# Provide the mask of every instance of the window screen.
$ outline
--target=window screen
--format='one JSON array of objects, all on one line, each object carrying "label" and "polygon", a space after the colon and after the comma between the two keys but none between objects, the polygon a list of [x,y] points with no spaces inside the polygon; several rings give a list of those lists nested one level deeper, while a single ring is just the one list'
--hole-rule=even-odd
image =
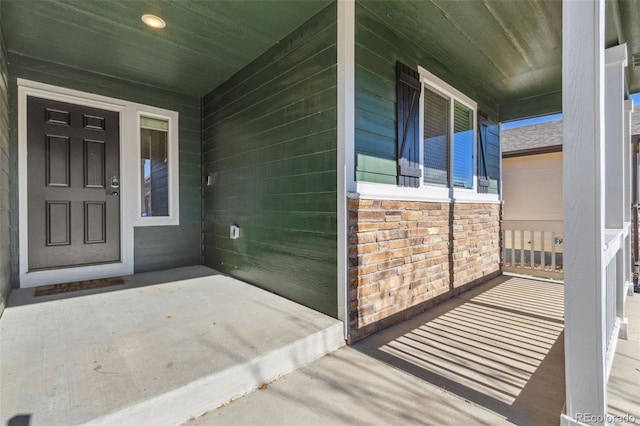
[{"label": "window screen", "polygon": [[424,183],[448,186],[449,140],[449,114],[450,108],[449,100],[430,90],[425,87],[424,96]]},{"label": "window screen", "polygon": [[453,183],[454,187],[469,188],[473,188],[474,164],[473,160],[474,150],[473,111],[469,108],[454,100],[454,136],[453,149],[454,153],[453,176]]}]

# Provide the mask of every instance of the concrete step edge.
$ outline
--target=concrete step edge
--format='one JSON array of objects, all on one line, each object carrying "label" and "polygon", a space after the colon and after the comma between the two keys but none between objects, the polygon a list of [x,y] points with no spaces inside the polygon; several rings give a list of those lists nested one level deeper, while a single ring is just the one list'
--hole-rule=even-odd
[{"label": "concrete step edge", "polygon": [[83,424],[87,426],[144,426],[148,425],[161,426],[177,426],[193,418],[212,410],[234,398],[241,396],[288,373],[300,368],[345,345],[343,323],[336,321],[336,323],[322,330],[261,355],[247,362],[196,380],[186,385],[132,405]]}]

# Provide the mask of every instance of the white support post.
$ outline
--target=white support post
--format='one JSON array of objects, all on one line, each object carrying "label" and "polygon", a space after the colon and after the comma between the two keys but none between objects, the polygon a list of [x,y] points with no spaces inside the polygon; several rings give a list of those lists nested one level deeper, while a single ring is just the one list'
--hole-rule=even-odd
[{"label": "white support post", "polygon": [[624,101],[623,106],[623,136],[624,158],[624,180],[625,184],[624,199],[625,203],[624,216],[624,223],[631,223],[631,171],[632,163],[631,156],[632,152],[631,131],[631,124],[633,108],[633,100],[629,99]]},{"label": "white support post", "polygon": [[[633,162],[632,158],[633,146],[631,135],[632,114],[634,110],[634,103],[632,98],[624,101],[624,123],[625,165],[625,189],[626,201],[625,217],[624,221],[629,224],[630,229],[633,225],[632,212],[635,214],[635,210],[632,206],[632,200],[631,193],[633,189],[632,178],[632,170]],[[634,231],[631,228],[628,237],[625,244],[625,257],[626,285],[627,287],[626,296],[634,296],[633,284],[631,277],[633,270],[633,264],[632,259],[633,255],[631,243],[632,237]]]},{"label": "white support post", "polygon": [[[630,143],[625,143],[624,124],[624,93],[625,75],[624,70],[627,64],[627,45],[623,44],[605,50],[606,69],[605,74],[605,176],[605,197],[606,203],[605,228],[628,231],[625,221],[625,214],[629,208],[628,200],[630,191],[625,180],[626,151],[630,150]],[[625,248],[628,232],[622,232],[620,250],[617,255],[615,283],[607,283],[615,286],[615,315],[620,322],[619,336],[626,338],[626,327],[622,325],[625,318],[624,304],[629,274],[627,268]]]},{"label": "white support post", "polygon": [[624,132],[623,106],[624,100],[624,70],[627,61],[626,44],[606,49],[605,54],[606,67],[605,72],[605,172],[605,228],[620,230],[624,225],[624,212],[626,208],[624,201],[625,194],[624,187],[624,150],[627,146],[623,146]]},{"label": "white support post", "polygon": [[564,130],[563,163],[565,227],[565,355],[566,411],[561,418],[562,425],[594,424],[605,425],[607,408],[605,359],[606,353],[605,330],[605,266],[603,260],[605,212],[604,185],[605,180],[604,147],[604,48],[605,0],[585,2],[563,0],[563,114]]},{"label": "white support post", "polygon": [[348,215],[347,192],[355,190],[354,176],[355,118],[355,0],[337,0],[337,180],[337,251],[338,257],[337,264],[338,292],[337,296],[338,304],[338,318],[344,322],[345,339],[348,338],[349,325],[348,296]]}]

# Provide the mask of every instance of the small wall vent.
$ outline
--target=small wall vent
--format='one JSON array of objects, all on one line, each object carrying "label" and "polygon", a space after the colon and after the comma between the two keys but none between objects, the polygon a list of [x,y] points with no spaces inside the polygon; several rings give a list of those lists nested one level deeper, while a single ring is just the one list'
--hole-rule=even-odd
[{"label": "small wall vent", "polygon": [[634,67],[640,67],[640,52],[639,52],[632,54],[632,60]]}]

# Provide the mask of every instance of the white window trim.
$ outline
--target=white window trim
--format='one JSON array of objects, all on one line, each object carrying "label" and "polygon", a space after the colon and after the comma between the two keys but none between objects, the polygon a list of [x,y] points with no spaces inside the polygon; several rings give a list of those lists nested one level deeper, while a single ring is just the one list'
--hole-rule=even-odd
[{"label": "white window trim", "polygon": [[[477,192],[477,147],[475,142],[477,139],[477,103],[470,98],[423,68],[418,66],[422,88],[420,102],[419,131],[420,143],[420,158],[421,168],[424,168],[424,94],[427,89],[431,90],[449,99],[449,134],[450,138],[449,151],[449,176],[448,189],[452,194],[449,198],[460,199],[464,199]],[[473,163],[473,180],[472,188],[458,188],[453,186],[454,154],[455,148],[454,127],[454,116],[455,100],[473,111],[473,139],[474,141],[472,159]],[[438,186],[428,184],[424,182],[424,172],[423,176],[420,180],[420,186],[423,190],[432,191],[436,194],[441,192],[434,190],[443,188]]]},{"label": "white window trim", "polygon": [[[501,203],[501,194],[482,194],[477,192],[478,183],[477,168],[477,143],[474,143],[473,164],[473,188],[457,188],[452,185],[453,173],[449,173],[449,187],[425,184],[423,176],[419,179],[419,187],[404,187],[393,184],[382,184],[358,181],[355,183],[356,191],[349,194],[351,198],[409,201],[480,203]],[[420,95],[419,114],[419,130],[420,144],[419,154],[421,175],[424,176],[424,90],[426,86],[444,96],[457,101],[471,109],[474,115],[473,119],[474,141],[477,141],[477,102],[423,68],[419,66],[418,70],[423,88]],[[453,172],[453,159],[454,141],[452,137],[450,145],[449,170]],[[450,101],[450,134],[453,135],[453,115],[454,103]]]},{"label": "white window trim", "polygon": [[140,157],[141,147],[140,124],[142,116],[164,120],[168,121],[169,127],[168,136],[169,190],[169,216],[152,216],[142,217],[142,189],[140,183],[142,179],[141,169],[138,163],[136,168],[137,182],[137,189],[136,212],[133,220],[134,226],[156,226],[179,225],[179,173],[178,164],[179,158],[178,135],[178,113],[153,107],[146,107],[143,109],[137,109],[136,114],[136,154],[135,158],[139,163]]},{"label": "white window trim", "polygon": [[356,182],[356,192],[348,192],[348,198],[359,199],[408,201],[436,202],[441,203],[472,203],[501,204],[502,202],[497,194],[482,194],[469,190],[465,193],[457,191],[455,196],[451,196],[451,191],[447,188],[425,187],[418,188],[397,186],[389,184],[364,182]]},{"label": "white window trim", "polygon": [[[18,192],[19,222],[19,275],[21,288],[29,288],[41,285],[133,274],[134,270],[134,226],[142,226],[136,220],[139,213],[138,205],[140,186],[138,182],[139,156],[139,124],[136,119],[137,114],[156,114],[173,119],[175,124],[171,129],[173,137],[175,151],[172,158],[175,164],[171,184],[175,191],[171,204],[171,214],[176,213],[169,223],[147,223],[151,225],[179,224],[178,193],[178,113],[122,100],[41,83],[19,78],[17,82],[18,88]],[[120,225],[121,257],[120,262],[28,272],[28,213],[27,132],[27,96],[31,96],[118,112],[120,116],[120,190],[121,202],[120,209],[121,221]]]}]

